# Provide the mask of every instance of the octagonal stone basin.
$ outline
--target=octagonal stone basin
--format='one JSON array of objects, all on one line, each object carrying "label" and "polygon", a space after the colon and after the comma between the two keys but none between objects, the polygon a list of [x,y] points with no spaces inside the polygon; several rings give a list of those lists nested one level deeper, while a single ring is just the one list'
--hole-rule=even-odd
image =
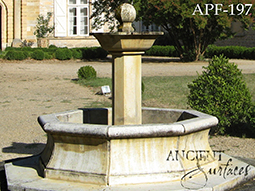
[{"label": "octagonal stone basin", "polygon": [[111,108],[104,108],[102,109],[82,109],[41,116],[37,119],[49,138],[45,149],[41,155],[41,160],[44,167],[44,177],[52,179],[56,179],[104,185],[134,184],[141,183],[153,183],[166,182],[180,180],[184,174],[194,169],[201,168],[205,169],[216,168],[218,164],[214,157],[208,141],[208,134],[211,127],[217,125],[218,121],[217,118],[197,111],[191,110],[164,109],[156,108],[143,108],[143,125],[112,125]]}]

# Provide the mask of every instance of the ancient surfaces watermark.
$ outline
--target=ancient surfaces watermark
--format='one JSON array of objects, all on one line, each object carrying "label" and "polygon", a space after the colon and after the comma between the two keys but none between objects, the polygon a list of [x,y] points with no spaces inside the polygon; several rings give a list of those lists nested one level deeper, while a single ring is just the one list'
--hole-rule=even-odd
[{"label": "ancient surfaces watermark", "polygon": [[[228,160],[226,161],[222,161],[222,156],[223,150],[213,150],[215,151],[207,150],[170,150],[170,151],[166,159],[166,161],[178,161],[185,160],[192,161],[196,162],[196,168],[193,169],[185,173],[181,178],[181,182],[180,182],[182,186],[183,187],[187,189],[200,189],[205,187],[210,177],[217,176],[222,178],[225,179],[229,176],[248,176],[250,169],[251,171],[251,166],[248,164],[244,166],[235,166],[232,158],[228,158]],[[200,163],[205,161],[209,161],[213,158],[216,160],[221,161],[219,166],[215,168],[213,168],[205,169],[201,167]],[[197,174],[198,175],[203,178],[196,179]]]},{"label": "ancient surfaces watermark", "polygon": [[222,12],[233,16],[236,15],[243,15],[241,14],[249,15],[250,13],[250,11],[253,5],[252,4],[248,4],[240,3],[236,5],[234,4],[232,4],[225,6],[222,4],[217,4],[207,3],[209,4],[200,5],[202,4],[197,4],[192,15],[197,15],[195,14],[204,15],[211,15],[209,14],[218,15]]},{"label": "ancient surfaces watermark", "polygon": [[[212,158],[212,155],[210,154],[211,150],[170,150],[170,151],[166,160],[169,161],[178,161],[180,158],[185,159],[191,161],[192,161],[196,160],[201,161],[201,160],[206,161],[210,158]],[[216,157],[216,153],[218,157],[218,161],[221,161],[221,153],[224,153],[224,151],[220,150],[216,150],[212,151],[214,159]]]}]

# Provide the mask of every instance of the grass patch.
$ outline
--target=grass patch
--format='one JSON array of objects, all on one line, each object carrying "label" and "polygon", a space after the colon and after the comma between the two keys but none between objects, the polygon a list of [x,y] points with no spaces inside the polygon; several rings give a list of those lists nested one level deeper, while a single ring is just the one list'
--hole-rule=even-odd
[{"label": "grass patch", "polygon": [[112,90],[112,79],[110,78],[94,78],[92,79],[83,79],[76,81],[75,82],[83,86],[92,87],[98,87],[106,85],[109,85]]},{"label": "grass patch", "polygon": [[255,74],[244,74],[244,80],[246,81],[247,85],[247,86],[249,89],[252,96],[252,101],[254,104],[255,100],[255,82],[254,84],[255,78]]},{"label": "grass patch", "polygon": [[[143,96],[143,101],[146,107],[166,107],[173,108],[186,109],[190,107],[187,103],[187,95],[189,94],[188,83],[190,83],[198,76],[156,76],[154,77],[143,77],[143,81],[145,86],[145,90]],[[108,85],[112,88],[112,82],[111,78],[94,78],[96,79],[84,80],[79,80],[74,82],[83,86],[92,87],[99,87],[104,85]],[[251,93],[253,102],[255,102],[255,74],[244,74],[244,78]],[[104,103],[98,102],[94,102],[89,105],[89,107],[111,107],[109,102]]]},{"label": "grass patch", "polygon": [[145,85],[145,90],[143,96],[143,101],[147,102],[146,103],[146,106],[161,106],[173,108],[186,109],[188,108],[187,101],[187,96],[189,92],[187,85],[189,83],[194,79],[195,79],[195,76],[166,76],[168,77],[160,76],[156,76],[154,77],[143,77],[143,81]]}]

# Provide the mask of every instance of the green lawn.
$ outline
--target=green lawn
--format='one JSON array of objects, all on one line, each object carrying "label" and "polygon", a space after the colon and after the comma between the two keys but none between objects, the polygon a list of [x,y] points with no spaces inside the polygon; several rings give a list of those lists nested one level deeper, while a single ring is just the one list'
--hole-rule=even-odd
[{"label": "green lawn", "polygon": [[[156,76],[154,77],[143,77],[143,81],[145,86],[145,90],[143,96],[143,105],[147,107],[164,107],[184,109],[190,108],[187,104],[187,95],[189,94],[189,90],[187,84],[193,82],[191,81],[197,77],[195,76]],[[111,85],[111,78],[95,78],[97,79],[85,80],[79,80],[78,83],[85,86],[95,87],[99,87],[105,85]],[[244,74],[244,78],[250,91],[252,95],[252,100],[255,101],[255,74]],[[103,108],[105,106],[109,107],[109,103],[102,103],[100,104]]]}]

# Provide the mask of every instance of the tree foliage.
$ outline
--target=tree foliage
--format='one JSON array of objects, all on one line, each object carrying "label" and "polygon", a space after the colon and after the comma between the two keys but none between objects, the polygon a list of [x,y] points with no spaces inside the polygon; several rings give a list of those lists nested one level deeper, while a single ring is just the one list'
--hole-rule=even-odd
[{"label": "tree foliage", "polygon": [[53,32],[55,28],[53,24],[53,26],[50,26],[50,22],[52,15],[52,13],[51,12],[47,12],[47,16],[45,17],[42,15],[38,15],[37,20],[37,24],[35,28],[36,28],[34,32],[34,36],[35,34],[37,38],[44,38],[46,37]]},{"label": "tree foliage", "polygon": [[[237,6],[239,4],[245,5],[243,1],[237,0],[203,0],[199,1],[195,0],[177,0],[173,1],[165,0],[129,0],[128,2],[132,3],[136,9],[138,14],[137,19],[142,20],[145,25],[156,24],[160,26],[169,33],[171,39],[174,43],[174,45],[182,60],[198,60],[200,56],[203,56],[208,45],[213,43],[218,39],[225,39],[234,35],[231,31],[231,23],[234,21],[240,21],[243,28],[248,29],[253,20],[253,16],[255,12],[253,7],[249,10],[249,14],[245,14],[249,8],[244,6],[244,10],[242,14],[238,15],[241,12],[237,10]],[[122,3],[128,0],[117,0],[113,1],[105,0],[97,0],[94,4],[94,12],[92,16],[94,19],[93,28],[99,28],[106,22],[112,30],[116,25],[114,18],[114,10]],[[222,10],[219,10],[216,15],[215,7],[206,13],[205,4],[210,4],[214,5],[219,4],[223,5],[218,7]],[[254,0],[246,0],[245,4],[254,4]],[[199,5],[200,11],[199,13],[197,6]],[[224,12],[223,10],[228,10],[228,12]],[[240,5],[238,8],[243,8]]]}]

